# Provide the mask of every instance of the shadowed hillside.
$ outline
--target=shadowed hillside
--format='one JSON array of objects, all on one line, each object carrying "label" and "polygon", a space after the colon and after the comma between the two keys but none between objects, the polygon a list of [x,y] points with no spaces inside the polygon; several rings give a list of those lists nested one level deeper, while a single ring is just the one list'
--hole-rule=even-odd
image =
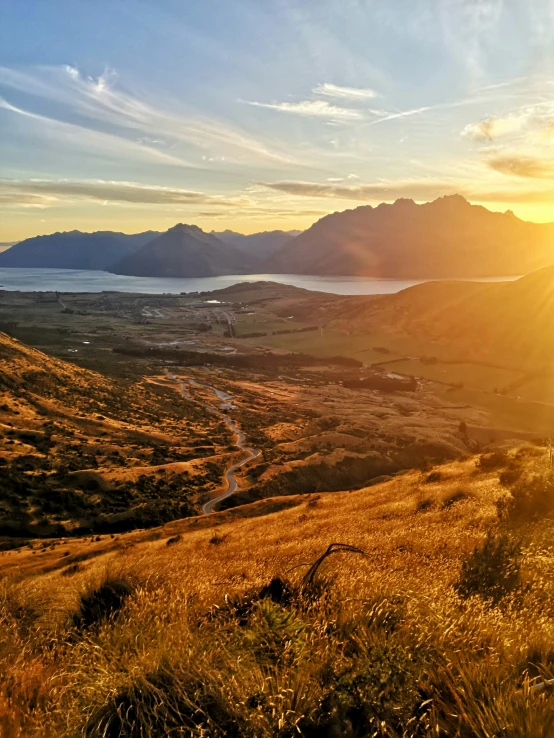
[{"label": "shadowed hillside", "polygon": [[245,235],[229,230],[221,232],[212,231],[212,234],[224,243],[232,245],[248,256],[261,261],[269,258],[286,243],[296,236],[300,234],[300,231],[285,231],[277,230]]},{"label": "shadowed hillside", "polygon": [[111,232],[82,233],[78,231],[58,233],[27,239],[16,244],[0,254],[0,267],[106,270],[125,257],[129,255],[156,236],[155,232],[150,231],[133,235]]},{"label": "shadowed hillside", "polygon": [[202,277],[226,274],[239,274],[248,271],[249,262],[248,257],[231,245],[222,243],[213,235],[206,233],[196,226],[178,224],[131,255],[114,265],[110,270],[114,273],[135,276],[160,277]]},{"label": "shadowed hillside", "polygon": [[196,405],[187,401],[162,380],[140,380],[136,383],[104,376],[52,358],[0,333],[0,462],[2,478],[0,493],[0,547],[19,545],[27,538],[119,531],[154,525],[194,513],[198,499],[219,485],[225,457],[219,457],[228,442],[228,435],[215,419],[205,418]]}]

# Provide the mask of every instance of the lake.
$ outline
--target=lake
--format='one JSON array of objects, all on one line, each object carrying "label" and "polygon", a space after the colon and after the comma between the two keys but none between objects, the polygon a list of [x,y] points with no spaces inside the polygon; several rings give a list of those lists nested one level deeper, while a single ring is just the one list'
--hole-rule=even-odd
[{"label": "lake", "polygon": [[[0,273],[0,289],[26,291],[93,292],[111,291],[153,294],[167,293],[174,294],[211,291],[227,287],[240,283],[249,283],[259,281],[270,281],[316,291],[345,295],[391,294],[429,280],[404,280],[356,277],[327,277],[296,275],[257,274],[241,275],[230,275],[202,278],[152,278],[123,276],[101,271],[18,268],[1,268]],[[487,282],[513,280],[517,277],[498,277],[494,278],[472,280]]]}]

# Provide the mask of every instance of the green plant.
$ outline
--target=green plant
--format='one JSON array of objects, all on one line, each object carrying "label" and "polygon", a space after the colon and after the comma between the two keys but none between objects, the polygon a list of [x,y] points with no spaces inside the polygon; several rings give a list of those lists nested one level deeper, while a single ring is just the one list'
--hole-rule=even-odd
[{"label": "green plant", "polygon": [[502,533],[489,532],[482,546],[478,547],[463,561],[459,577],[454,586],[458,594],[464,598],[477,595],[484,599],[496,604],[507,595],[517,590],[520,584],[521,543],[512,539],[509,535]]},{"label": "green plant", "polygon": [[554,477],[550,473],[542,475],[538,474],[518,481],[511,489],[512,499],[508,506],[509,516],[515,520],[526,520],[534,518],[541,518],[550,514],[554,511]]},{"label": "green plant", "polygon": [[497,450],[492,452],[481,454],[478,458],[476,463],[479,470],[484,471],[490,471],[506,465],[508,462],[508,457],[506,452]]}]

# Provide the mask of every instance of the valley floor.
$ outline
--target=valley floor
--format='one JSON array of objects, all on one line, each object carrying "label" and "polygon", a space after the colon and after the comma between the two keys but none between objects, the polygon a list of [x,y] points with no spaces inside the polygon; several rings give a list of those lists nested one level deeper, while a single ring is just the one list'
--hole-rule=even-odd
[{"label": "valley floor", "polygon": [[[549,437],[554,406],[518,397],[518,381],[529,367],[453,357],[456,346],[399,335],[355,334],[336,324],[336,296],[307,295],[293,288],[254,285],[203,296],[3,294],[0,352],[0,735],[9,738],[154,738],[158,736],[335,737],[546,738],[554,734],[554,608],[554,485]],[[260,452],[241,467],[242,445]],[[223,500],[228,475],[238,483],[236,492]],[[501,373],[505,394],[493,386]]]}]

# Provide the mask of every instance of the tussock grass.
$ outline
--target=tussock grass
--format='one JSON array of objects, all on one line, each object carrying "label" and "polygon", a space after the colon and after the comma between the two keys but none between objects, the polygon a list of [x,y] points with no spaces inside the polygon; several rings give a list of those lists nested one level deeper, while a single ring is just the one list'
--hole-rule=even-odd
[{"label": "tussock grass", "polygon": [[[126,536],[69,578],[49,566],[50,551],[38,562],[30,553],[5,554],[0,563],[19,561],[18,580],[5,581],[0,599],[0,724],[3,735],[36,738],[199,736],[242,736],[246,738],[360,736],[472,738],[546,738],[554,733],[554,696],[549,688],[537,693],[532,687],[554,677],[554,525],[551,518],[529,519],[524,530],[508,516],[499,516],[499,501],[512,495],[498,481],[498,468],[476,473],[474,458],[439,469],[445,484],[424,485],[425,495],[433,503],[422,515],[414,515],[424,482],[419,471],[357,492],[322,494],[301,523],[296,506],[262,517],[242,517],[237,525],[220,512],[208,523],[173,523],[154,537],[151,532]],[[484,552],[491,528],[523,540],[518,556],[518,586],[506,588],[497,599],[462,595],[455,588],[475,551]],[[100,590],[108,578],[131,575],[139,582],[125,597],[122,606],[77,635],[67,624],[87,592]],[[230,527],[224,546],[212,545],[205,529],[224,520]],[[443,495],[458,485],[470,492],[461,504],[442,506]],[[324,555],[335,540],[362,551]],[[525,459],[526,474],[541,474],[542,459]],[[168,536],[182,536],[178,546],[166,546]],[[499,573],[506,572],[500,556]]]},{"label": "tussock grass", "polygon": [[113,575],[108,574],[100,584],[89,586],[80,596],[78,608],[71,617],[71,624],[80,631],[96,626],[109,619],[115,617],[122,608],[137,586],[137,582],[129,576]]}]

